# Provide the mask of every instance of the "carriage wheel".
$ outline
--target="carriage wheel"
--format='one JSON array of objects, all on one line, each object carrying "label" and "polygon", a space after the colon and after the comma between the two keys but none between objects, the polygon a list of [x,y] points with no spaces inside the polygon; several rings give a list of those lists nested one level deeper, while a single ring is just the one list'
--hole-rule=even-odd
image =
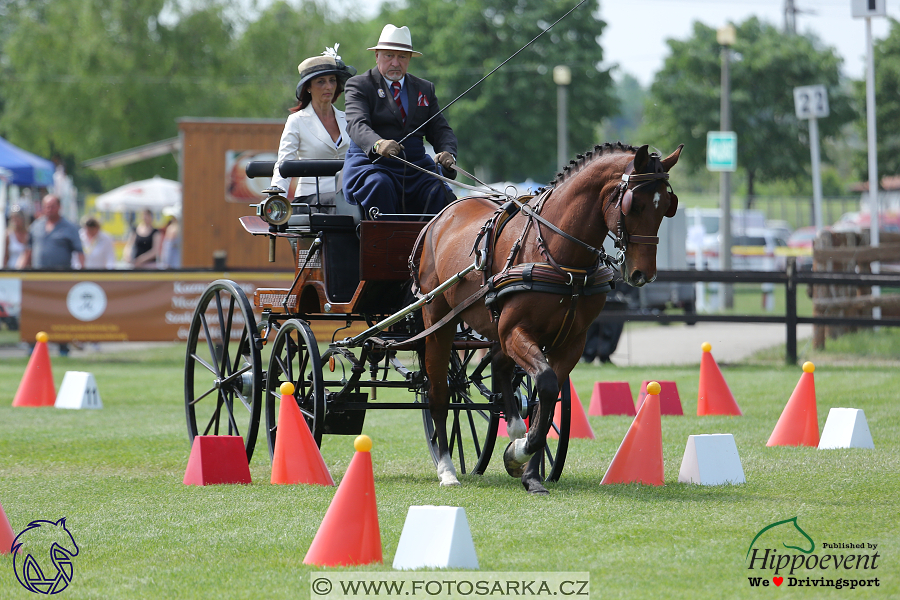
[{"label": "carriage wheel", "polygon": [[[452,352],[448,376],[450,387],[450,401],[447,428],[449,451],[459,474],[483,474],[491,458],[496,440],[499,421],[498,410],[483,408],[474,411],[465,408],[474,404],[485,404],[488,400],[483,395],[478,383],[488,390],[492,388],[491,378],[490,353],[480,360],[476,359],[477,350],[466,350],[462,359],[456,350]],[[423,410],[423,420],[429,451],[437,467],[439,456],[435,430],[430,411]],[[417,393],[417,402],[424,398],[423,393]]]},{"label": "carriage wheel", "polygon": [[310,429],[316,442],[320,447],[324,429],[325,411],[325,399],[322,372],[322,365],[317,343],[309,325],[304,321],[297,319],[291,319],[282,324],[274,340],[267,374],[265,402],[266,412],[266,434],[268,442],[270,457],[274,457],[276,435],[281,396],[280,385],[285,382],[292,382],[295,387],[294,398]]},{"label": "carriage wheel", "polygon": [[234,435],[243,437],[248,461],[252,458],[259,422],[263,373],[261,368],[260,345],[256,321],[250,304],[243,290],[230,280],[217,280],[207,287],[195,309],[188,338],[185,365],[185,405],[188,431],[191,443],[196,435]]}]

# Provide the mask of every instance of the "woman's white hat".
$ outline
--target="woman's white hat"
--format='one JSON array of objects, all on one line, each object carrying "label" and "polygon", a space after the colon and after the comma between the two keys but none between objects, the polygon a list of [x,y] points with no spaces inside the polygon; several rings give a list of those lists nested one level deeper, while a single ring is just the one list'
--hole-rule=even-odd
[{"label": "woman's white hat", "polygon": [[415,56],[422,56],[421,52],[413,50],[410,31],[407,26],[397,27],[391,24],[387,24],[383,29],[377,45],[373,47],[368,48],[368,50],[394,50],[411,52]]}]

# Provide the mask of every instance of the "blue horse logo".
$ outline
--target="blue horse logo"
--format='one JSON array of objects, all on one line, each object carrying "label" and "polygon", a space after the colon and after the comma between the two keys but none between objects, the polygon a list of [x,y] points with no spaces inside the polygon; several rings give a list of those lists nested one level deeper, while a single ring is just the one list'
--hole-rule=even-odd
[{"label": "blue horse logo", "polygon": [[[55,522],[43,520],[30,522],[26,529],[19,533],[13,542],[12,551],[14,558],[14,570],[19,583],[31,592],[48,595],[58,593],[66,589],[72,579],[74,570],[72,558],[78,555],[79,550],[71,534],[66,528],[65,517]],[[40,560],[34,555],[41,551],[46,552],[49,558],[43,554],[39,554]]]}]

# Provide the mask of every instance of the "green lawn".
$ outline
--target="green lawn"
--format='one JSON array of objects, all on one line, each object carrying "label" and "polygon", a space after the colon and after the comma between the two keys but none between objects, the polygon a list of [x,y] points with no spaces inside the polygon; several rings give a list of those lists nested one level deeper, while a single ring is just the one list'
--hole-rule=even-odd
[{"label": "green lawn", "polygon": [[[349,570],[389,572],[409,505],[457,505],[465,507],[482,571],[589,571],[594,598],[755,598],[767,592],[805,598],[883,598],[900,596],[898,515],[900,500],[900,416],[895,405],[900,381],[896,333],[880,332],[814,357],[820,432],[831,407],[864,408],[876,449],[819,451],[814,448],[767,448],[765,444],[802,371],[759,355],[746,364],[722,369],[745,417],[696,417],[698,367],[630,368],[579,366],[572,377],[585,409],[595,380],[628,380],[634,393],[646,378],[676,381],[686,416],[661,418],[666,486],[598,485],[632,419],[628,417],[589,417],[596,440],[572,440],[565,472],[548,497],[530,497],[502,470],[498,448],[485,476],[464,476],[461,488],[440,489],[424,441],[420,414],[410,411],[368,411],[365,432],[375,440],[372,456],[385,563]],[[64,516],[81,550],[66,598],[307,598],[311,568],[301,563],[336,489],[313,486],[274,486],[268,483],[270,464],[262,437],[251,465],[253,485],[194,487],[181,484],[189,453],[184,416],[182,347],[74,359],[52,358],[57,387],[67,369],[94,373],[105,407],[97,412],[10,407],[27,360],[7,359],[0,363],[0,502],[17,532],[34,519],[56,520]],[[877,571],[838,571],[838,577],[879,578],[880,587],[837,592],[832,588],[781,588],[775,593],[751,588],[747,578],[754,573],[771,578],[771,571],[750,571],[745,556],[753,537],[766,525],[792,517],[817,542],[877,542],[880,557]],[[748,483],[736,486],[700,487],[676,482],[687,437],[699,433],[733,433]],[[352,437],[325,437],[322,453],[336,481],[340,481],[353,454]],[[0,598],[32,598],[15,580],[10,556],[0,556]],[[877,365],[858,352],[862,348],[879,353]],[[835,571],[811,570],[806,577],[835,576]],[[396,392],[394,400],[409,400],[407,392]],[[842,551],[817,549],[817,555]]]}]

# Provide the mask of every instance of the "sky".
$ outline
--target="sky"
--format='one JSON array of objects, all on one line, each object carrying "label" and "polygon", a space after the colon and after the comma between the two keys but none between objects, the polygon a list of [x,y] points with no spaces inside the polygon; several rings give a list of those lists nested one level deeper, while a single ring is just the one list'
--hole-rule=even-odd
[{"label": "sky", "polygon": [[[694,21],[699,21],[710,27],[718,28],[730,22],[741,23],[753,15],[783,30],[785,0],[600,0],[600,14],[607,25],[601,40],[604,56],[603,67],[618,66],[613,75],[623,71],[635,77],[645,87],[651,83],[655,74],[661,69],[668,52],[666,40],[671,38],[683,40],[691,36]],[[835,48],[844,61],[843,73],[856,80],[865,78],[866,32],[865,19],[854,19],[851,15],[851,0],[794,0],[795,7],[803,11],[796,16],[797,33],[814,32],[824,44]],[[336,4],[355,8],[367,16],[375,16],[381,0],[337,0]],[[889,29],[887,18],[872,18],[873,38],[885,38]],[[886,0],[887,14],[900,21],[900,0]],[[579,0],[572,0],[573,7]]]}]

